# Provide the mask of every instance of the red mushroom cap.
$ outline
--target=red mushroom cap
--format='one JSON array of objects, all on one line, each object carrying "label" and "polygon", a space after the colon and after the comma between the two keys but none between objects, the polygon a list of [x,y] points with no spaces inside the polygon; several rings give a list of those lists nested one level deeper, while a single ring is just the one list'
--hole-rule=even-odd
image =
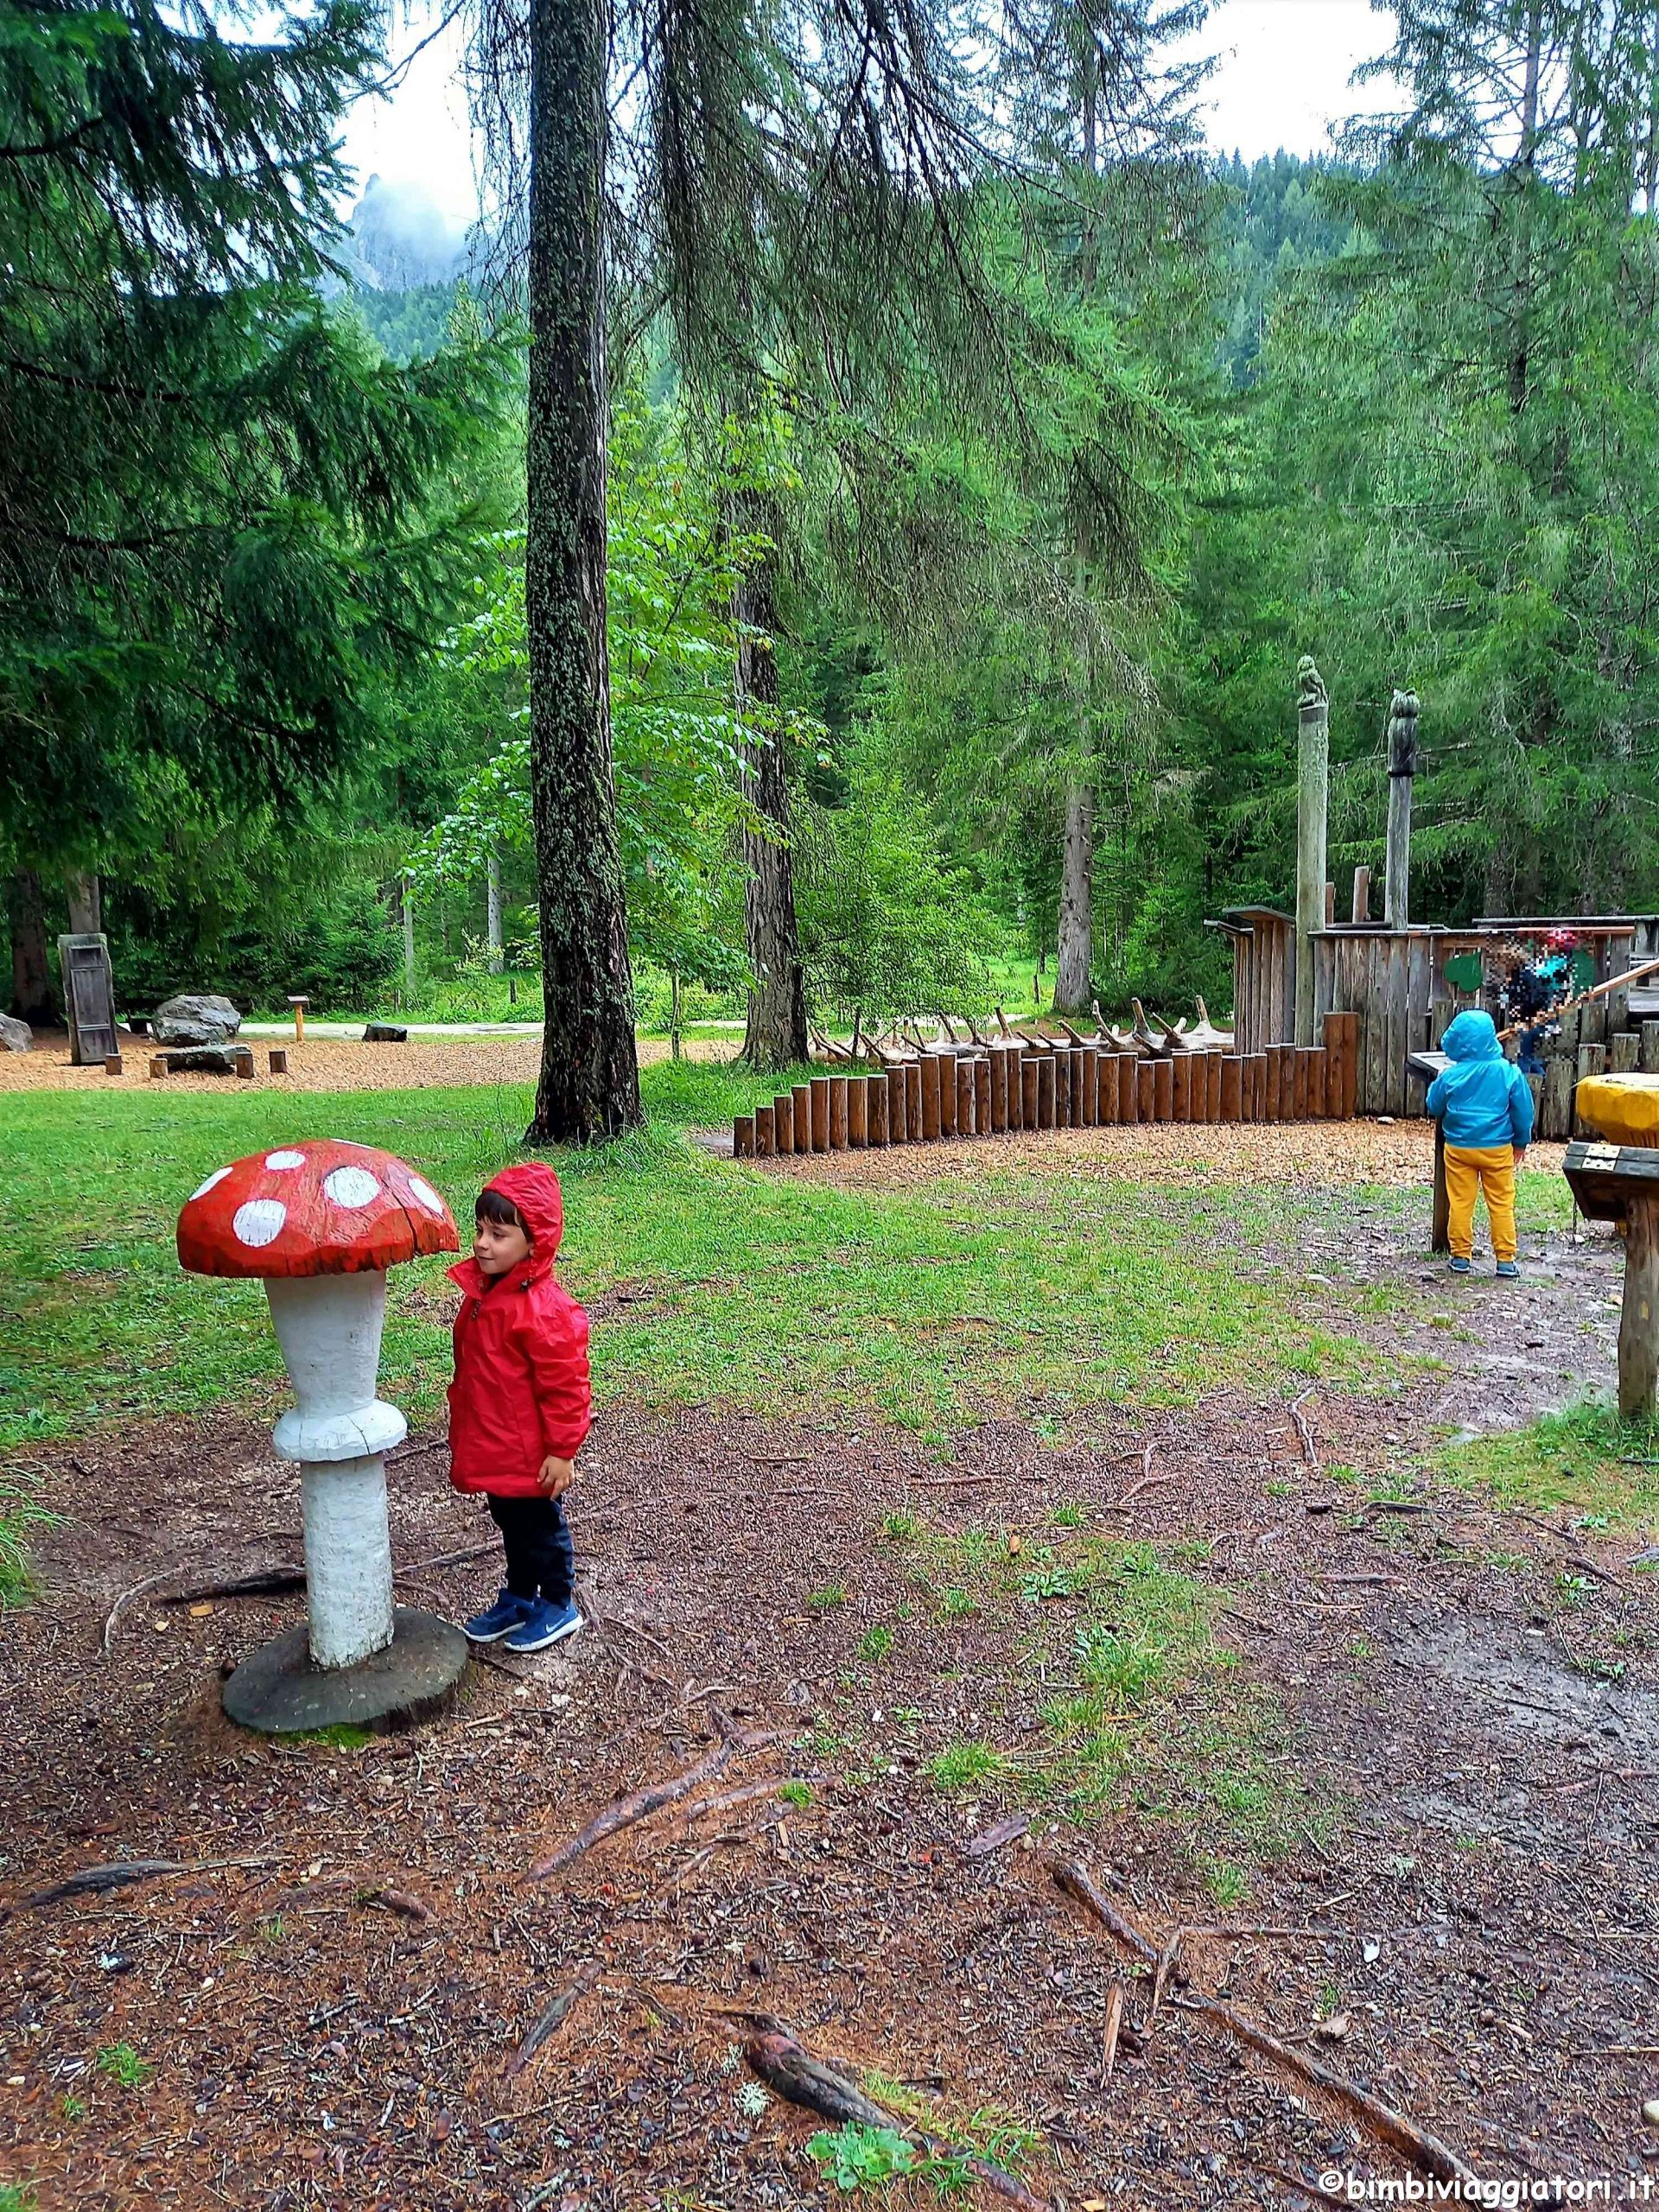
[{"label": "red mushroom cap", "polygon": [[459,1250],[457,1229],[442,1196],[399,1158],[382,1151],[339,1140],[321,1140],[276,1148],[244,1158],[210,1174],[181,1211],[177,1225],[177,1256],[187,1271],[232,1277],[296,1277],[384,1269],[417,1255]]}]

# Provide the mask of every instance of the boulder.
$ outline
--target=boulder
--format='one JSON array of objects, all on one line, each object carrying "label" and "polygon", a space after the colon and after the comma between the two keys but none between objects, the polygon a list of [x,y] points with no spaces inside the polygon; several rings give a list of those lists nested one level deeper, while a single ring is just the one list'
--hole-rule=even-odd
[{"label": "boulder", "polygon": [[248,1048],[226,1046],[203,1046],[171,1050],[157,1057],[165,1061],[168,1073],[200,1072],[233,1075],[239,1071],[239,1064],[245,1061],[251,1065],[251,1053]]},{"label": "boulder", "polygon": [[160,1046],[213,1046],[226,1044],[238,1033],[242,1016],[232,1002],[219,995],[186,994],[169,998],[151,1017],[151,1034]]},{"label": "boulder", "polygon": [[33,1033],[29,1024],[9,1015],[0,1014],[0,1051],[10,1052],[27,1052],[33,1048]]},{"label": "boulder", "polygon": [[367,1042],[402,1044],[408,1041],[409,1030],[404,1027],[376,1021],[372,1021],[365,1026],[363,1041]]}]

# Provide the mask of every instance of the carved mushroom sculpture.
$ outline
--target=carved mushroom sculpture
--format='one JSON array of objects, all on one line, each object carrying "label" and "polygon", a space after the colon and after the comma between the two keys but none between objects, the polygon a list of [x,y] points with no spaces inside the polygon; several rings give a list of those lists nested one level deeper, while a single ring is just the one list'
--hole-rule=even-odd
[{"label": "carved mushroom sculpture", "polygon": [[[375,1396],[388,1268],[421,1255],[458,1250],[457,1228],[442,1196],[401,1159],[371,1147],[331,1140],[305,1141],[248,1156],[210,1174],[181,1211],[177,1225],[178,1259],[188,1271],[263,1280],[296,1403],[277,1421],[273,1439],[279,1457],[301,1464],[309,1632],[281,1640],[238,1669],[225,1689],[226,1710],[258,1728],[317,1726],[323,1710],[332,1720],[374,1719],[435,1702],[424,1662],[412,1700],[390,1655],[400,1641],[439,1656],[457,1679],[465,1658],[464,1641],[427,1615],[394,1611],[384,1454],[406,1434],[404,1414]],[[339,1676],[326,1696],[312,1677]]]}]

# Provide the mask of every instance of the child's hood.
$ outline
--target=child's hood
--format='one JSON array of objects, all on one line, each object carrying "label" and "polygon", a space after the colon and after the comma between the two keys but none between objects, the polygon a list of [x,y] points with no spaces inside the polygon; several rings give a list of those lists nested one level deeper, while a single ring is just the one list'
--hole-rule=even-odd
[{"label": "child's hood", "polygon": [[[563,1219],[561,1186],[553,1169],[538,1161],[512,1165],[493,1177],[485,1187],[505,1197],[517,1210],[531,1237],[533,1249],[524,1268],[512,1271],[512,1278],[524,1287],[545,1277],[551,1270],[563,1239]],[[486,1286],[475,1262],[469,1257],[448,1271],[451,1278],[475,1294]]]},{"label": "child's hood", "polygon": [[1503,1052],[1491,1015],[1484,1011],[1471,1008],[1458,1014],[1446,1029],[1440,1041],[1440,1048],[1452,1061],[1463,1063],[1503,1058]]}]

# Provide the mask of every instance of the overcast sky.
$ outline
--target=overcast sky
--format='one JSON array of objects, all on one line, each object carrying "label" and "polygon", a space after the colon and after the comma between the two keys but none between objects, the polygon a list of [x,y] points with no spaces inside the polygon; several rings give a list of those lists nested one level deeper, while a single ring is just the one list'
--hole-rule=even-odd
[{"label": "overcast sky", "polygon": [[[1306,156],[1324,149],[1330,124],[1362,107],[1388,104],[1382,88],[1350,89],[1353,68],[1388,47],[1392,21],[1363,0],[1219,0],[1198,46],[1222,57],[1210,94],[1209,136],[1218,150],[1252,157],[1281,149]],[[456,27],[419,55],[393,97],[359,104],[346,134],[346,151],[363,186],[372,173],[413,195],[426,195],[452,226],[465,226],[476,212],[471,140],[457,67],[461,34]],[[398,50],[407,51],[430,27],[431,18],[406,27]]]}]

